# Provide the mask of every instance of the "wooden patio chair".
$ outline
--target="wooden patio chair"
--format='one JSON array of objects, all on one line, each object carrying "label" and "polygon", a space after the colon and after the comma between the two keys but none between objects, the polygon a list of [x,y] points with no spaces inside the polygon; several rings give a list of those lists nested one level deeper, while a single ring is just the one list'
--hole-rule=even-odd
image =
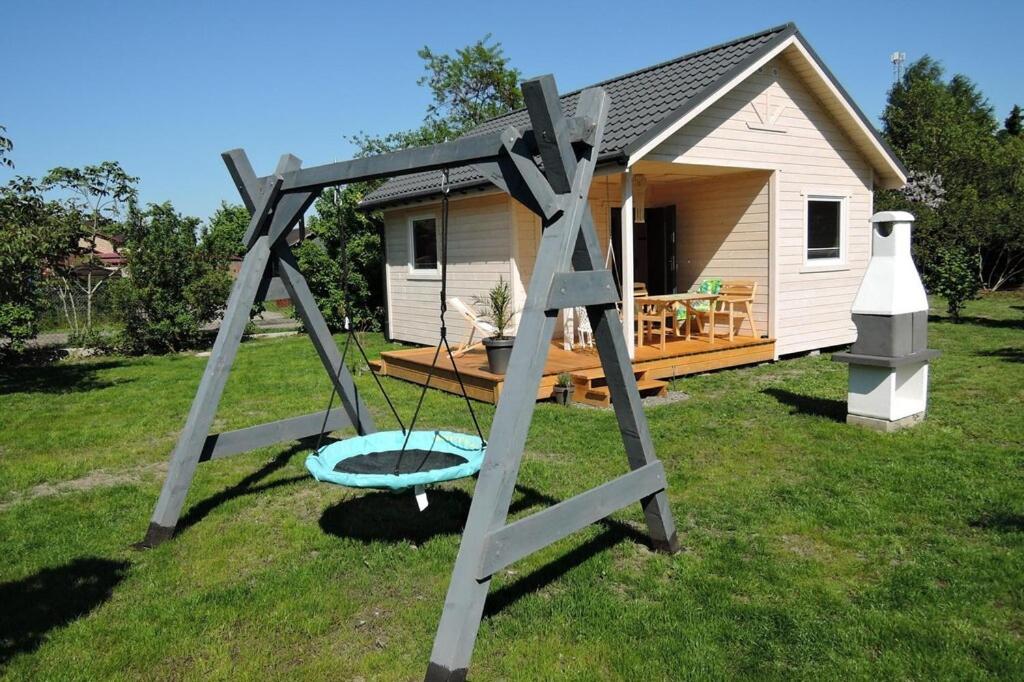
[{"label": "wooden patio chair", "polygon": [[714,327],[723,317],[728,324],[728,340],[733,341],[737,331],[742,327],[744,317],[748,321],[754,338],[758,338],[758,331],[753,316],[752,309],[757,287],[757,282],[753,280],[724,280],[714,309],[703,314],[709,316],[709,323]]},{"label": "wooden patio chair", "polygon": [[[637,333],[637,342],[640,346],[647,337],[660,337],[660,349],[664,352],[666,345],[666,338],[668,334],[674,333],[675,329],[674,321],[675,311],[659,305],[637,305],[635,322]],[[637,281],[634,285],[634,297],[647,296],[648,291],[645,283]]]},{"label": "wooden patio chair", "polygon": [[470,335],[466,342],[460,345],[458,349],[453,352],[453,356],[460,357],[475,348],[482,347],[482,340],[474,343],[474,337],[479,330],[483,339],[497,334],[497,329],[491,324],[482,319],[468,306],[457,297],[450,297],[448,300],[449,305],[457,311],[471,326]]}]

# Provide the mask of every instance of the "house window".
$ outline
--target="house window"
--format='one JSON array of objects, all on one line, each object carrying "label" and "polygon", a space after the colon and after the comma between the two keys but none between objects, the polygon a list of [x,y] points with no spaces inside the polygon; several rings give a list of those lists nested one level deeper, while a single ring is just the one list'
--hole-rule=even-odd
[{"label": "house window", "polygon": [[438,268],[438,248],[437,221],[434,216],[414,218],[410,219],[410,270],[422,274],[436,273]]},{"label": "house window", "polygon": [[812,264],[838,263],[843,261],[844,215],[844,200],[840,197],[829,197],[813,196],[807,198],[806,209],[806,262]]}]

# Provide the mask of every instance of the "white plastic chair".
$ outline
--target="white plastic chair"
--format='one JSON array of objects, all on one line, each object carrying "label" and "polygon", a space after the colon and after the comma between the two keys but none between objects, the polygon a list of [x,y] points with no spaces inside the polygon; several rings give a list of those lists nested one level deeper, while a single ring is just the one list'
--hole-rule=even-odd
[{"label": "white plastic chair", "polygon": [[474,344],[474,338],[478,330],[484,338],[497,335],[497,328],[479,317],[475,312],[457,297],[452,297],[448,299],[449,305],[461,315],[472,326],[468,340],[457,349],[453,354],[456,357],[462,356],[474,348],[482,346],[482,341],[478,341]]}]

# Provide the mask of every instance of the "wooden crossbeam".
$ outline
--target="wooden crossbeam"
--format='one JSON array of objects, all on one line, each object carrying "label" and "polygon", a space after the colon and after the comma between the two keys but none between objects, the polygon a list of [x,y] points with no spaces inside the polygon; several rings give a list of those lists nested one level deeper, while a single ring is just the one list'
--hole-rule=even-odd
[{"label": "wooden crossbeam", "polygon": [[[286,193],[316,190],[337,185],[398,176],[420,172],[471,165],[496,159],[501,148],[503,131],[469,136],[452,141],[423,147],[407,149],[380,155],[301,169],[287,174],[282,191]],[[577,117],[568,121],[564,126],[570,142],[585,142],[592,139],[594,134],[593,120],[585,117]],[[533,139],[524,127],[519,132],[528,139]]]},{"label": "wooden crossbeam", "polygon": [[325,433],[351,426],[351,421],[341,408],[334,408],[330,412],[322,411],[245,428],[207,436],[199,460],[204,461],[224,458],[273,444],[305,438],[319,434],[322,429]]},{"label": "wooden crossbeam", "polygon": [[547,300],[547,310],[557,310],[568,308],[612,304],[617,303],[619,296],[610,269],[556,273],[553,277]]},{"label": "wooden crossbeam", "polygon": [[477,578],[484,579],[525,557],[635,502],[664,490],[666,485],[664,468],[660,461],[655,461],[555,505],[489,533]]}]

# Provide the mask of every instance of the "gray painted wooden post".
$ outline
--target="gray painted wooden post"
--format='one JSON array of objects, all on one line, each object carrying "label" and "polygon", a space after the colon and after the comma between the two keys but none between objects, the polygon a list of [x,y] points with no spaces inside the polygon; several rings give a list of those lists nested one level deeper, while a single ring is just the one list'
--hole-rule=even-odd
[{"label": "gray painted wooden post", "polygon": [[[546,221],[504,386],[499,402],[434,644],[426,680],[465,680],[490,582],[489,573],[641,498],[655,548],[673,551],[676,545],[674,525],[664,491],[664,472],[654,453],[620,325],[611,322],[616,306],[608,302],[607,279],[603,274],[585,272],[604,268],[586,246],[597,241],[588,206],[589,189],[607,114],[607,96],[600,88],[581,93],[576,114],[595,122],[594,146],[577,162],[567,135],[553,79],[548,77],[524,83],[523,90],[550,187],[556,191],[562,210],[553,222]],[[557,313],[550,303],[571,304],[575,292],[579,302],[590,303],[600,334],[595,336],[614,399],[620,402],[615,409],[632,473],[512,524],[505,525],[540,380],[545,365]],[[506,173],[504,187],[517,194],[538,179],[530,173],[517,182]],[[477,164],[494,176],[495,164],[504,171],[508,164],[489,162]],[[580,273],[567,273],[572,262]],[[542,200],[531,202],[540,213]]]},{"label": "gray painted wooden post", "polygon": [[223,320],[183,430],[171,458],[167,474],[147,532],[142,544],[150,548],[168,540],[173,534],[214,418],[228,376],[249,318],[250,311],[271,254],[269,239],[265,236],[258,239],[246,255],[231,293]]},{"label": "gray painted wooden post", "polygon": [[[587,312],[594,334],[595,342],[603,368],[630,467],[635,470],[657,461],[651,435],[627,349],[622,327],[615,305],[587,306]],[[662,491],[641,500],[653,547],[658,550],[670,553],[679,552],[678,539],[666,492]],[[573,258],[574,266],[579,270],[604,268],[604,263],[588,206]]]},{"label": "gray painted wooden post", "polygon": [[570,193],[560,195],[563,211],[543,232],[503,389],[498,402],[485,454],[435,640],[426,680],[461,680],[465,678],[481,619],[490,581],[489,577],[478,580],[489,533],[505,524],[536,399],[536,392],[547,357],[556,319],[546,308],[551,282],[555,273],[568,270],[574,245],[581,222],[607,114],[607,97],[603,91],[582,94],[577,112],[597,122],[596,143],[589,156],[576,170]]},{"label": "gray painted wooden post", "polygon": [[342,358],[304,277],[300,273],[296,262],[290,250],[282,241],[276,248],[281,277],[299,314],[322,363],[329,374],[349,419],[360,435],[374,433],[376,429],[372,416],[358,395],[357,389],[351,376],[347,369],[342,363]]}]

